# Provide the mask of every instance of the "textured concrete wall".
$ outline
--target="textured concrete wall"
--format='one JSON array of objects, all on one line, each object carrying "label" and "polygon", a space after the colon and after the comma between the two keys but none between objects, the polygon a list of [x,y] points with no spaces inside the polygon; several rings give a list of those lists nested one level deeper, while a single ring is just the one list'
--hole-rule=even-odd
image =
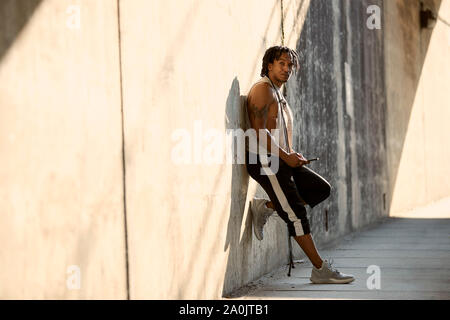
[{"label": "textured concrete wall", "polygon": [[351,231],[356,230],[377,220],[388,212],[383,205],[383,194],[387,193],[385,134],[384,128],[386,104],[384,96],[384,83],[383,28],[371,30],[367,28],[366,23],[368,16],[366,10],[369,5],[378,5],[382,11],[383,1],[323,1],[310,1],[301,32],[297,35],[295,46],[300,56],[300,72],[288,82],[286,93],[294,110],[295,126],[295,148],[308,157],[320,157],[318,161],[309,166],[329,181],[333,188],[329,199],[309,212],[313,233],[318,244],[325,243]]},{"label": "textured concrete wall", "polygon": [[[0,297],[4,299],[17,299],[126,298],[126,284],[123,211],[120,92],[116,1],[76,1],[81,14],[79,29],[70,8],[74,1],[11,1],[0,2],[0,145],[0,242]],[[80,275],[80,289],[69,290],[78,286],[76,275]],[[70,269],[74,264],[79,270]]]},{"label": "textured concrete wall", "polygon": [[[440,19],[434,29],[420,29],[419,19],[420,1],[310,1],[307,12],[292,9],[304,7],[304,1],[289,2],[288,12],[302,12],[285,29],[288,33],[301,23],[302,27],[298,36],[286,35],[287,44],[296,48],[300,55],[300,73],[288,82],[286,93],[294,111],[296,148],[309,157],[319,156],[321,160],[309,166],[329,180],[334,189],[329,200],[310,211],[310,218],[316,241],[321,244],[369,224],[385,216],[403,211],[438,200],[450,194],[449,165],[439,160],[448,158],[449,149],[444,146],[450,137],[445,124],[450,118],[449,92],[445,88],[450,79],[450,70],[447,60],[449,29]],[[381,29],[369,29],[366,24],[369,15],[366,8],[376,4],[381,10]],[[449,1],[429,1],[424,4],[448,21]]]},{"label": "textured concrete wall", "polygon": [[[331,182],[334,191],[327,201],[309,212],[313,235],[319,245],[367,225],[394,211],[410,208],[448,195],[450,165],[431,159],[448,159],[449,148],[440,147],[449,134],[444,129],[449,117],[448,96],[448,28],[439,22],[435,30],[418,30],[418,3],[414,1],[330,1],[326,0],[256,1],[146,1],[142,0],[110,1],[0,1],[0,145],[1,209],[0,298],[76,298],[189,299],[219,298],[287,262],[287,238],[285,222],[271,217],[265,230],[265,241],[259,242],[253,236],[247,201],[264,193],[247,174],[243,165],[226,163],[224,157],[232,155],[226,131],[239,128],[242,121],[241,98],[258,78],[265,49],[282,41],[300,52],[300,73],[290,79],[285,91],[295,115],[295,147],[305,155],[321,157],[311,167]],[[368,5],[381,7],[382,29],[370,31],[366,25]],[[68,266],[77,265],[81,272],[81,289],[69,290],[66,285]],[[449,0],[429,2],[445,16],[449,11]],[[218,163],[208,163],[205,157],[218,151],[224,152]],[[73,28],[73,13],[73,5],[80,10],[80,28]],[[303,255],[294,243],[295,257]],[[417,163],[415,150],[423,160]]]}]

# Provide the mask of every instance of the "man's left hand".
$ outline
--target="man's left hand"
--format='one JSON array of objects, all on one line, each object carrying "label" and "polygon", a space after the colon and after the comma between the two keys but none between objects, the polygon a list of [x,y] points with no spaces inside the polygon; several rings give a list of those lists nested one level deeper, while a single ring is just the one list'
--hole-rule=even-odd
[{"label": "man's left hand", "polygon": [[301,165],[305,164],[309,164],[311,162],[309,161],[300,153],[296,152],[296,153],[300,158],[301,156],[301,160],[305,162]]}]

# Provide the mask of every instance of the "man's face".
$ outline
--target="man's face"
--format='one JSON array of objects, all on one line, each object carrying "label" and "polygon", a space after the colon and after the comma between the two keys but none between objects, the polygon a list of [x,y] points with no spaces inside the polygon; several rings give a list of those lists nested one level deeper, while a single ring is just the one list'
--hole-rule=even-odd
[{"label": "man's face", "polygon": [[287,82],[289,78],[292,73],[293,63],[289,54],[287,53],[282,53],[282,54],[278,60],[275,59],[273,63],[269,63],[269,69],[271,72],[273,77],[275,77],[277,81],[284,82],[282,83]]}]

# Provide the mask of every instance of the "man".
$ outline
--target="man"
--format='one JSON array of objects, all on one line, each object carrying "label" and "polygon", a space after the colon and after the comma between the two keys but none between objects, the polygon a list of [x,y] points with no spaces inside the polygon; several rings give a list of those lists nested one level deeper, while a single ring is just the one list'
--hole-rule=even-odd
[{"label": "man", "polygon": [[[255,234],[259,241],[263,239],[263,227],[268,217],[275,211],[287,223],[289,233],[296,241],[305,253],[313,265],[310,281],[314,283],[349,283],[354,280],[354,276],[341,273],[333,267],[330,261],[322,260],[316,248],[310,232],[310,228],[305,207],[307,203],[311,209],[330,195],[331,186],[324,178],[305,166],[309,161],[292,149],[292,141],[293,121],[292,112],[289,107],[281,92],[282,85],[287,82],[292,73],[293,68],[298,69],[298,55],[294,50],[280,46],[268,48],[263,58],[261,74],[261,79],[251,88],[247,98],[247,126],[256,130],[256,137],[259,147],[264,140],[265,154],[261,153],[262,149],[246,144],[246,165],[249,175],[261,185],[271,200],[257,199],[251,202],[250,207],[252,214]],[[268,166],[267,158],[269,162],[280,161],[276,172]],[[278,140],[272,133],[272,129],[278,129]],[[275,151],[271,153],[266,150]]]}]

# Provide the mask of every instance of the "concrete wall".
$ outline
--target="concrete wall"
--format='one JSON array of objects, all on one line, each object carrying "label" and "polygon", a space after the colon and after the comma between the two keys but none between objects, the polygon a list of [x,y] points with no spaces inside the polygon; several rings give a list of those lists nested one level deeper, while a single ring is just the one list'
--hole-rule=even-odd
[{"label": "concrete wall", "polygon": [[[201,298],[218,297],[275,268],[286,255],[285,238],[282,233],[273,236],[271,241],[259,243],[254,239],[248,215],[248,201],[254,194],[255,184],[249,180],[243,165],[232,165],[221,161],[216,164],[206,164],[206,155],[211,148],[230,152],[222,142],[227,129],[239,128],[240,95],[245,94],[256,77],[265,47],[280,40],[280,6],[275,2],[245,1],[151,1],[121,1],[121,22],[124,116],[127,183],[127,208],[129,227],[130,295],[134,298]],[[217,136],[206,136],[208,129]],[[186,138],[176,135],[185,132]]]},{"label": "concrete wall", "polygon": [[[2,211],[0,217],[0,297],[4,299],[43,299],[126,298],[126,270],[123,211],[122,154],[120,88],[116,1],[76,1],[81,11],[80,29],[73,29],[72,11],[65,11],[74,1],[0,1],[1,58],[0,66],[0,207]],[[78,271],[69,268],[73,265],[78,266],[81,278],[81,290],[68,290],[67,283],[77,286],[76,276]]]},{"label": "concrete wall", "polygon": [[[419,150],[421,157],[445,158],[449,151],[433,141],[449,135],[442,125],[448,118],[448,93],[444,90],[450,76],[444,43],[450,32],[439,22],[434,32],[417,30],[416,4],[410,6],[401,1],[227,1],[215,0],[163,1],[13,0],[0,2],[0,151],[0,204],[1,208],[0,291],[1,298],[35,298],[200,299],[219,298],[287,262],[287,238],[285,222],[275,218],[269,220],[262,243],[254,239],[247,201],[264,193],[248,175],[243,165],[227,163],[226,158],[232,155],[228,133],[242,123],[241,98],[258,78],[265,49],[282,41],[300,52],[300,73],[290,79],[285,90],[295,116],[295,145],[304,155],[322,158],[310,166],[330,181],[334,190],[328,201],[309,212],[314,237],[319,246],[374,222],[394,211],[411,207],[449,195],[448,178],[449,164],[427,160],[417,169],[412,150]],[[367,5],[376,4],[382,9],[382,29],[366,29]],[[80,267],[81,289],[68,290],[68,266]],[[424,183],[415,190],[407,173],[413,170]],[[434,2],[436,7],[448,8],[450,1]],[[295,243],[295,257],[303,256]],[[208,156],[217,156],[217,162],[208,162]],[[412,188],[421,197],[410,197]],[[416,69],[407,68],[412,62]],[[77,28],[77,9],[80,14]]]},{"label": "concrete wall", "polygon": [[[448,87],[450,80],[450,63],[448,58],[450,51],[449,26],[439,19],[433,29],[420,29],[418,11],[420,7],[419,2],[386,1],[385,13],[387,31],[385,40],[386,72],[386,94],[388,107],[386,129],[388,140],[387,148],[390,192],[390,214],[397,214],[443,198],[450,195],[450,167],[445,159],[449,158],[450,149],[448,145],[450,138],[447,122],[450,118],[450,94]],[[450,22],[450,1],[424,1],[425,7],[433,9],[443,19]]]},{"label": "concrete wall", "polygon": [[295,46],[300,56],[300,71],[295,78],[291,78],[287,85],[287,95],[295,114],[295,148],[308,157],[320,157],[319,161],[309,166],[329,181],[333,188],[329,199],[309,212],[313,234],[320,245],[371,223],[388,214],[383,204],[383,194],[387,193],[385,135],[384,128],[386,104],[384,96],[384,83],[383,28],[371,30],[366,27],[367,15],[366,8],[370,5],[377,5],[382,11],[383,1],[323,1],[310,1],[303,28],[296,38]]}]

